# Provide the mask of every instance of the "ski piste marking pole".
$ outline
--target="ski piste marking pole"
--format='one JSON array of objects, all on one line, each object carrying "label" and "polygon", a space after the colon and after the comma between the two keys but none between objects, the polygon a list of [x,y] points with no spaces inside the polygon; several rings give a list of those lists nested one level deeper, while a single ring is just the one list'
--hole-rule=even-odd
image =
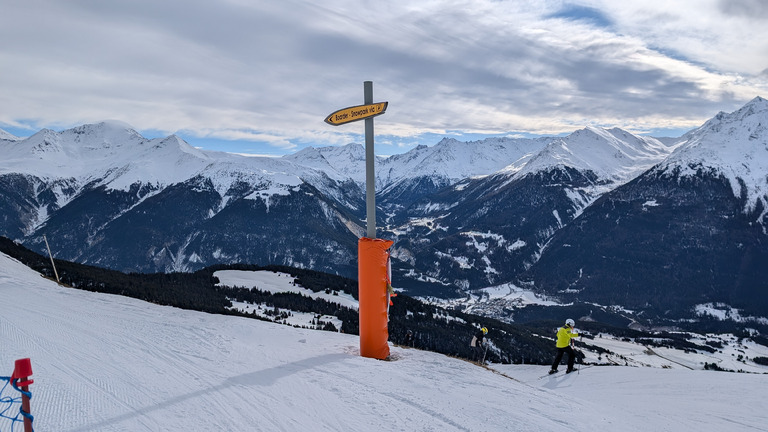
[{"label": "ski piste marking pole", "polygon": [[386,287],[391,284],[388,249],[394,242],[376,238],[375,172],[374,131],[374,117],[383,114],[388,106],[387,102],[373,104],[373,81],[364,81],[364,105],[351,107],[336,111],[326,118],[327,123],[335,126],[353,121],[364,120],[365,139],[366,207],[366,237],[358,238],[358,269],[359,315],[360,355],[365,357],[383,360],[389,356],[388,333],[389,294]]},{"label": "ski piste marking pole", "polygon": [[32,374],[31,362],[29,358],[22,359],[16,360],[13,374],[12,375],[10,381],[13,388],[22,393],[22,405],[20,412],[24,418],[24,428],[25,432],[33,432],[32,424],[33,420],[33,416],[31,414],[30,402],[31,394],[28,387],[35,381],[29,378]]}]

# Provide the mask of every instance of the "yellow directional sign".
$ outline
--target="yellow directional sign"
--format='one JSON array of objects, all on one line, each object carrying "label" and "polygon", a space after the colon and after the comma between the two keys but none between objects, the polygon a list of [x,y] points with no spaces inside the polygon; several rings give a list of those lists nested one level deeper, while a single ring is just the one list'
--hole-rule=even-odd
[{"label": "yellow directional sign", "polygon": [[365,105],[355,106],[342,109],[334,112],[325,119],[325,122],[335,126],[383,114],[386,110],[388,102],[382,102]]}]

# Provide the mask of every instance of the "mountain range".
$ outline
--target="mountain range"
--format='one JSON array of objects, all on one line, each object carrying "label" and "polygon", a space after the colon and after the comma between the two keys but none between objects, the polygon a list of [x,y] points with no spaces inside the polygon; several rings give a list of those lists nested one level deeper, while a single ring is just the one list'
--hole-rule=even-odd
[{"label": "mountain range", "polygon": [[768,268],[768,245],[766,236],[768,192],[768,100],[757,98],[738,111],[728,114],[720,113],[701,127],[683,136],[677,149],[661,162],[624,185],[600,197],[573,223],[554,234],[550,240],[547,252],[523,277],[543,291],[561,294],[570,299],[585,298],[604,304],[619,304],[632,309],[652,308],[677,316],[691,315],[691,303],[728,305],[764,317],[768,309]]},{"label": "mountain range", "polygon": [[[758,96],[734,113],[721,113],[677,140],[639,136],[623,130],[586,127],[567,136],[532,139],[496,138],[473,142],[444,139],[433,146],[420,146],[406,153],[376,160],[379,237],[393,239],[393,283],[415,296],[466,299],[477,308],[484,302],[481,290],[490,287],[521,287],[563,302],[599,303],[645,313],[646,317],[694,318],[701,306],[737,308],[757,317],[768,317],[768,302],[763,294],[768,287],[766,213],[768,198],[768,101]],[[0,147],[5,155],[0,165],[0,233],[43,253],[46,238],[55,257],[84,263],[133,272],[191,271],[217,263],[281,264],[355,277],[357,270],[356,245],[365,230],[364,148],[358,144],[307,149],[279,158],[250,157],[195,149],[176,136],[147,140],[123,122],[102,122],[57,132],[45,129],[25,139],[0,131]],[[494,298],[493,310],[513,317],[515,298]]]}]

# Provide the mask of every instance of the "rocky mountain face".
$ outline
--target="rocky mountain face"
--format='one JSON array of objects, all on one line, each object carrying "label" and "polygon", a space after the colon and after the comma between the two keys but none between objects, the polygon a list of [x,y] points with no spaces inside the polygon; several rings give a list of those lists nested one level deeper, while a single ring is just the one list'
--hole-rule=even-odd
[{"label": "rocky mountain face", "polygon": [[364,203],[361,191],[353,181],[342,182],[329,178],[325,173],[277,159],[243,157],[194,149],[177,137],[149,140],[142,138],[126,125],[103,123],[60,132],[43,131],[25,140],[0,142],[9,157],[0,172],[0,194],[2,198],[0,233],[39,251],[44,251],[44,235],[48,238],[54,255],[59,258],[126,271],[153,272],[194,270],[217,262],[270,262],[303,267],[316,267],[348,274],[356,270],[355,258],[349,254],[363,231],[359,224]]},{"label": "rocky mountain face", "polygon": [[691,314],[695,305],[719,304],[741,309],[748,315],[765,317],[768,310],[768,239],[766,235],[768,191],[768,135],[765,128],[768,123],[768,101],[758,97],[739,111],[729,114],[721,113],[701,127],[684,136],[680,147],[661,163],[630,182],[603,195],[576,220],[554,234],[540,260],[520,278],[544,291],[572,301],[585,300],[606,304],[614,304],[637,310],[664,311],[676,316]]},{"label": "rocky mountain face", "polygon": [[575,219],[600,196],[661,161],[673,148],[651,138],[640,138],[619,129],[609,130],[587,128],[562,138],[547,140],[542,149],[523,156],[503,169],[484,177],[464,180],[433,194],[425,195],[390,220],[396,240],[395,254],[413,267],[406,270],[408,275],[418,275],[418,279],[441,281],[464,290],[509,282],[537,262],[552,235]]},{"label": "rocky mountain face", "polygon": [[[450,139],[376,161],[379,238],[394,239],[394,284],[414,295],[457,298],[481,288],[512,284],[568,301],[592,302],[685,315],[697,304],[726,304],[768,314],[765,300],[755,300],[766,287],[766,213],[768,198],[768,102],[758,97],[735,113],[722,113],[674,142],[637,136],[620,129],[585,128],[567,136],[536,139],[494,139],[465,143]],[[252,158],[195,149],[175,136],[148,140],[126,125],[112,122],[84,126],[60,132],[44,130],[26,139],[0,134],[0,147],[6,156],[0,163],[0,233],[43,253],[45,235],[55,257],[132,272],[188,271],[219,263],[282,264],[357,277],[356,239],[365,234],[365,158],[362,145],[307,149],[282,158]]]}]

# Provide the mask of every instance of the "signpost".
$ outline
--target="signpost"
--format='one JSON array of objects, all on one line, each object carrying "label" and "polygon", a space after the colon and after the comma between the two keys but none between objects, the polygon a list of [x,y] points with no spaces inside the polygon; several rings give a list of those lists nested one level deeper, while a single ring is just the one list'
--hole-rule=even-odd
[{"label": "signpost", "polygon": [[336,126],[359,120],[365,120],[366,186],[366,204],[367,236],[358,240],[359,331],[361,356],[383,360],[389,356],[388,335],[388,325],[389,289],[391,285],[389,274],[389,249],[394,242],[376,238],[375,192],[373,118],[386,112],[388,102],[373,103],[373,84],[369,81],[364,81],[364,104],[338,110],[326,117],[325,122],[331,125]]},{"label": "signpost", "polygon": [[331,125],[336,126],[360,120],[365,120],[365,140],[366,162],[366,203],[367,237],[372,239],[376,239],[375,212],[375,183],[374,160],[375,160],[373,130],[373,117],[384,114],[388,106],[388,102],[373,103],[373,83],[370,81],[364,81],[364,104],[346,108],[336,111],[326,117],[325,122]]},{"label": "signpost", "polygon": [[362,105],[345,108],[334,112],[325,119],[325,122],[335,126],[364,119],[382,114],[386,111],[388,102],[381,102],[368,105]]}]

